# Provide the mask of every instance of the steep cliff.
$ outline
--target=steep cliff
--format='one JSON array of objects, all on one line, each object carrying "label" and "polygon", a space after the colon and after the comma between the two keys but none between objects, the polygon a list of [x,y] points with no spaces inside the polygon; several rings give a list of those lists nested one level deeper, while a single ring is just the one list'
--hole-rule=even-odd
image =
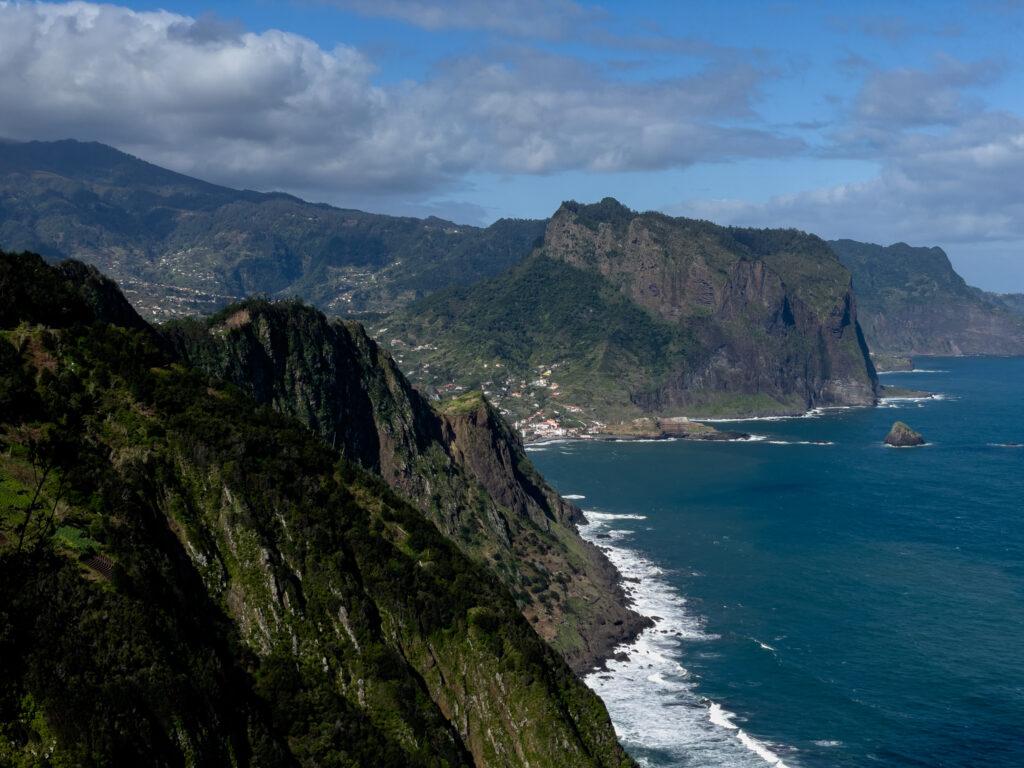
[{"label": "steep cliff", "polygon": [[506,589],[488,570],[469,561],[428,520],[372,475],[345,459],[291,418],[257,405],[241,391],[182,365],[160,351],[146,332],[103,323],[62,276],[35,257],[0,256],[0,441],[0,762],[5,764],[133,765],[629,766],[600,702],[530,627]]},{"label": "steep cliff", "polygon": [[860,304],[860,318],[868,344],[873,352],[912,356],[927,355],[970,355],[977,354],[1024,355],[1024,320],[1007,306],[997,306],[966,283],[953,269],[946,254],[939,248],[912,247],[900,242],[887,247],[848,240],[836,240],[829,243],[844,265],[851,271]]},{"label": "steep cliff", "polygon": [[645,411],[662,413],[707,404],[738,395],[777,402],[783,411],[805,410],[816,406],[874,404],[878,386],[856,323],[856,308],[849,275],[820,238],[792,230],[755,230],[720,227],[709,223],[653,214],[635,214],[608,198],[594,207],[565,203],[548,224],[542,251],[579,268],[596,270],[632,300],[663,320],[684,325],[697,339],[686,360],[659,385],[633,394],[634,401]]},{"label": "steep cliff", "polygon": [[391,359],[356,323],[330,322],[321,312],[297,302],[273,303],[253,299],[228,308],[206,322],[183,321],[167,325],[164,332],[182,358],[212,375],[236,385],[256,399],[297,418],[351,460],[382,477],[393,489],[416,504],[442,531],[476,561],[492,569],[516,595],[525,614],[578,671],[586,669],[643,626],[641,617],[629,610],[613,569],[597,549],[580,538],[575,529],[581,511],[561,498],[532,467],[517,436],[479,393],[470,393],[436,411],[407,381]]},{"label": "steep cliff", "polygon": [[451,378],[463,385],[490,387],[504,408],[522,420],[555,414],[568,424],[565,413],[582,413],[581,420],[623,420],[642,415],[723,415],[790,414],[821,406],[874,404],[878,382],[857,324],[857,311],[849,274],[821,239],[795,231],[735,229],[653,213],[637,214],[608,198],[597,205],[563,204],[549,222],[542,244],[525,260],[503,275],[469,288],[443,290],[385,320],[379,334],[392,341],[412,379],[436,386]]}]

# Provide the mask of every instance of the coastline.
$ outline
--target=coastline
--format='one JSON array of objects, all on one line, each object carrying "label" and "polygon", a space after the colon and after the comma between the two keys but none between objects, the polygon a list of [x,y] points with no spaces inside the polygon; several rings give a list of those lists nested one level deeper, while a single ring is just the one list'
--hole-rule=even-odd
[{"label": "coastline", "polygon": [[[621,742],[642,765],[649,765],[648,755],[660,760],[700,759],[702,765],[735,768],[756,768],[766,765],[787,768],[782,756],[789,748],[757,739],[732,721],[737,716],[699,693],[697,680],[677,661],[685,644],[692,648],[720,639],[705,630],[703,619],[688,607],[688,599],[668,583],[661,568],[627,543],[631,531],[613,526],[647,519],[643,514],[610,514],[589,510],[584,512],[589,521],[580,537],[596,545],[619,572],[632,608],[650,622],[647,628],[615,646],[607,659],[582,675],[583,681],[605,701]],[[660,700],[659,717],[652,720],[649,704]]]}]

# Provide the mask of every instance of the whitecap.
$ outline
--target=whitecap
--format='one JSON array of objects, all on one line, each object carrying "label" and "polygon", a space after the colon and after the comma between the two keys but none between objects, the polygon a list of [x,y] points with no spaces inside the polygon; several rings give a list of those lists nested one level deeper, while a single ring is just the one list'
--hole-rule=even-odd
[{"label": "whitecap", "polygon": [[[592,520],[602,520],[600,521],[625,519],[634,520],[645,520],[648,518],[644,515],[624,513],[615,514],[613,513],[604,513],[592,510],[588,510],[584,513]],[[572,497],[564,497],[567,498],[574,498]],[[581,496],[580,498],[585,498]]]},{"label": "whitecap", "polygon": [[686,599],[664,577],[664,569],[627,545],[632,532],[615,527],[622,519],[645,519],[644,515],[618,515],[586,511],[593,523],[580,530],[585,538],[601,547],[623,577],[623,583],[636,611],[652,619],[654,626],[644,631],[634,642],[617,647],[608,662],[585,677],[585,681],[605,702],[620,740],[629,751],[655,750],[687,764],[736,768],[760,768],[766,764],[786,768],[784,763],[765,741],[755,738],[731,722],[732,714],[702,698],[697,691],[697,681],[678,660],[695,646],[721,639],[706,630],[703,618],[689,610]]},{"label": "whitecap", "polygon": [[573,500],[581,500],[586,498],[586,496],[577,494],[562,494],[562,499]]}]

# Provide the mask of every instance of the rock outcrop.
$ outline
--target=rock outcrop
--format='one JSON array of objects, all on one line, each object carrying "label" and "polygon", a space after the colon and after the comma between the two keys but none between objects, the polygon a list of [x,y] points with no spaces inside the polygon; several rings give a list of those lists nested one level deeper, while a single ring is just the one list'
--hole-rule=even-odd
[{"label": "rock outcrop", "polygon": [[910,447],[923,445],[925,442],[922,436],[917,432],[901,421],[896,421],[893,425],[890,431],[884,440],[885,444],[895,447]]},{"label": "rock outcrop", "polygon": [[697,340],[661,382],[645,391],[634,391],[632,400],[645,411],[657,413],[720,407],[729,399],[759,402],[761,410],[794,414],[817,406],[874,404],[878,395],[877,380],[857,324],[856,305],[848,274],[825,243],[815,236],[791,230],[754,230],[720,227],[707,222],[679,219],[653,213],[635,214],[611,199],[590,207],[566,202],[550,220],[542,248],[544,254],[586,270],[596,270],[632,300],[666,322],[683,325]]}]

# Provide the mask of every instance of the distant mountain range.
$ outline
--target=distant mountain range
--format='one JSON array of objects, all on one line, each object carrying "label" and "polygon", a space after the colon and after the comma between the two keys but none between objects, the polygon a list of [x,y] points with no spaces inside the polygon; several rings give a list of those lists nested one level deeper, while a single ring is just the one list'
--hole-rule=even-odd
[{"label": "distant mountain range", "polygon": [[[738,229],[630,211],[612,200],[594,205],[566,204],[548,221],[501,220],[483,229],[441,220],[392,217],[307,203],[288,195],[233,190],[173,173],[100,144],[62,141],[0,143],[0,247],[37,250],[52,261],[71,256],[93,264],[116,278],[136,308],[150,320],[211,313],[240,296],[301,297],[331,314],[364,316],[416,382],[444,395],[480,385],[513,417],[545,415],[549,396],[599,420],[682,413],[711,415],[791,412],[827,403],[872,402],[874,387],[870,366],[853,365],[859,318],[868,349],[892,355],[965,354],[1024,354],[1024,302],[1019,295],[990,295],[965,285],[941,250],[895,245],[887,248],[845,240],[829,243],[795,231]],[[844,267],[853,275],[852,293]]]},{"label": "distant mountain range", "polygon": [[197,180],[158,167],[104,145],[69,141],[0,143],[0,248],[35,251],[52,261],[72,257],[93,264],[118,281],[139,312],[152,320],[214,311],[235,299],[254,294],[282,297],[300,296],[331,312],[388,311],[451,283],[466,284],[506,269],[525,255],[545,229],[542,221],[501,220],[486,228],[465,226],[435,218],[419,219],[378,215],[308,203],[286,194],[239,191]]},{"label": "distant mountain range", "polygon": [[838,240],[828,243],[851,273],[858,301],[859,319],[871,351],[900,355],[1024,355],[1024,296],[991,294],[969,286],[954,270],[942,248],[912,247],[900,242],[887,247],[848,240]]}]

